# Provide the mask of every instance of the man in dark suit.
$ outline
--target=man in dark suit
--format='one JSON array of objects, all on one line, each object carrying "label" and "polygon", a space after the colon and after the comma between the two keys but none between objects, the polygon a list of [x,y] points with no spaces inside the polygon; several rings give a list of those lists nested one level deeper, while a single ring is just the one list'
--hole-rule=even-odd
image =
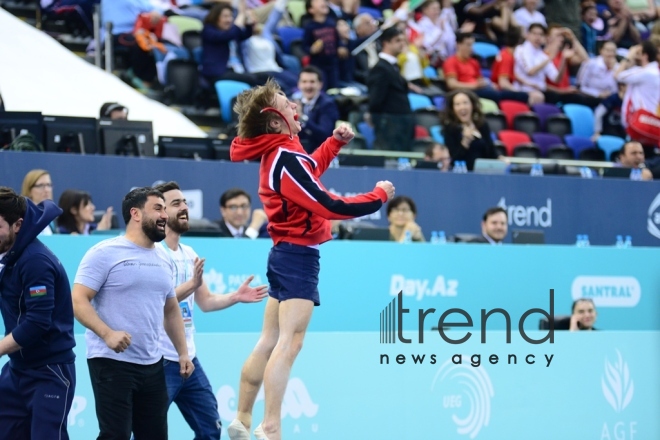
[{"label": "man in dark suit", "polygon": [[[251,212],[251,200],[250,195],[245,191],[239,188],[233,188],[224,192],[220,198],[220,210],[222,218],[216,221],[220,229],[219,237],[250,238],[270,238],[266,228],[267,224],[267,217],[263,209],[256,209]],[[248,226],[251,213],[252,213],[252,219]]]},{"label": "man in dark suit", "polygon": [[302,95],[302,97],[297,109],[302,130],[299,134],[300,141],[306,151],[311,154],[315,150],[332,134],[339,116],[339,111],[334,99],[327,95],[323,92],[322,73],[317,67],[309,65],[302,69],[299,76],[298,87]]},{"label": "man in dark suit", "polygon": [[469,241],[472,243],[480,243],[496,245],[501,245],[508,232],[508,216],[506,210],[501,207],[494,207],[489,209],[484,213],[481,224],[482,232],[482,236]]},{"label": "man in dark suit", "polygon": [[369,91],[369,109],[374,127],[375,135],[374,148],[388,150],[410,150],[414,135],[414,117],[408,99],[409,84],[400,73],[396,57],[403,52],[407,43],[402,31],[394,26],[385,30],[381,36],[382,49],[379,55],[379,60],[369,73],[367,80],[367,84]]}]

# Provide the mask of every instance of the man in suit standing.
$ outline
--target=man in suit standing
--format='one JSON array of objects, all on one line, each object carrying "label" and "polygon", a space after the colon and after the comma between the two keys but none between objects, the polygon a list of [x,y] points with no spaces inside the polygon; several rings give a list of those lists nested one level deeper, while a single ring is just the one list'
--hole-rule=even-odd
[{"label": "man in suit standing", "polygon": [[391,150],[409,150],[414,136],[414,117],[408,99],[408,83],[400,73],[396,57],[405,50],[407,44],[403,32],[394,26],[385,30],[381,37],[382,49],[379,55],[379,60],[369,73],[367,81],[369,100],[369,110],[371,114],[375,133],[374,145],[376,149]]},{"label": "man in suit standing", "polygon": [[339,111],[334,99],[327,95],[323,92],[322,73],[317,67],[309,65],[303,68],[300,73],[298,83],[298,87],[302,95],[300,103],[298,104],[299,116],[299,120],[303,129],[299,134],[300,141],[306,152],[310,154],[320,146],[327,138],[331,136],[335,128],[336,122],[339,118]]},{"label": "man in suit standing", "polygon": [[[263,209],[255,209],[252,213],[251,206],[251,197],[247,192],[239,188],[233,188],[224,192],[220,198],[220,212],[223,217],[215,222],[219,225],[221,237],[247,238],[269,238],[270,236],[267,230],[267,217]],[[248,224],[251,214],[252,214],[252,221]]]}]

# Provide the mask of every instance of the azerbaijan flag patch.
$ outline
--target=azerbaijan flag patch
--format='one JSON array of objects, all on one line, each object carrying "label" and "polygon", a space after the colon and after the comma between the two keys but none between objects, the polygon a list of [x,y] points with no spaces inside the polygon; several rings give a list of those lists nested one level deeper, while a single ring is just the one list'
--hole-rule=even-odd
[{"label": "azerbaijan flag patch", "polygon": [[29,291],[30,295],[30,297],[37,297],[46,295],[47,291],[45,286],[36,286],[34,287],[30,287]]}]

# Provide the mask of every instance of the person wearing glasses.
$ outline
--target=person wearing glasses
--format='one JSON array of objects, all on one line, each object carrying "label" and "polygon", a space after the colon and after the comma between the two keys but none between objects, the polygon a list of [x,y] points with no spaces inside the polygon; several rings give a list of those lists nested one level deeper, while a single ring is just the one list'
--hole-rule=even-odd
[{"label": "person wearing glasses", "polygon": [[[50,174],[46,170],[40,169],[33,169],[26,174],[22,184],[21,195],[31,200],[36,206],[45,200],[53,200],[53,188]],[[49,235],[53,235],[57,231],[54,220],[50,225],[46,226],[39,235],[40,237]]]},{"label": "person wearing glasses", "polygon": [[255,209],[252,213],[251,206],[251,197],[247,192],[239,188],[233,188],[224,192],[220,198],[220,211],[222,218],[216,222],[220,228],[220,237],[249,238],[269,238],[270,236],[266,229],[267,223],[267,217],[263,209]]},{"label": "person wearing glasses", "polygon": [[438,169],[442,172],[446,172],[450,171],[451,165],[451,158],[450,153],[447,147],[439,143],[434,143],[428,146],[425,152],[424,161],[433,162],[438,163]]},{"label": "person wearing glasses", "polygon": [[390,237],[390,241],[395,241],[401,243],[407,240],[408,235],[411,242],[424,242],[425,240],[421,227],[415,222],[417,210],[415,202],[409,197],[405,196],[395,196],[388,204],[386,210],[389,223]]}]

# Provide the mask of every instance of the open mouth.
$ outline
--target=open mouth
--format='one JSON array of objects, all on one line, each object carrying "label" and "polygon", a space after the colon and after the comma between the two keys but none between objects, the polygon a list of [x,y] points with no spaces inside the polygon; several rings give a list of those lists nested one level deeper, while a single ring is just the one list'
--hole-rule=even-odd
[{"label": "open mouth", "polygon": [[156,224],[157,228],[164,230],[165,230],[166,221],[164,220],[159,220],[155,222],[157,223]]},{"label": "open mouth", "polygon": [[298,121],[298,115],[296,112],[294,115],[294,120],[297,121]]},{"label": "open mouth", "polygon": [[186,213],[183,214],[177,217],[178,219],[178,220],[182,221],[186,221],[187,222],[189,218],[188,219],[188,214]]}]

